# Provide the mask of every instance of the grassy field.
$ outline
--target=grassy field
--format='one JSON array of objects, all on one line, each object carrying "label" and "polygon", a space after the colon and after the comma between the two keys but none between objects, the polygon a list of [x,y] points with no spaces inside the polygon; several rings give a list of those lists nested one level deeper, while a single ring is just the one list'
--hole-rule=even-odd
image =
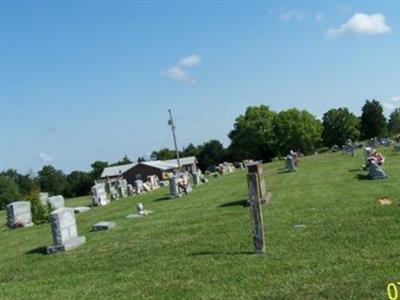
[{"label": "grassy field", "polygon": [[[400,156],[389,149],[385,153],[387,160],[385,170],[390,177],[385,180],[364,180],[358,176],[364,173],[360,168],[363,162],[361,151],[354,157],[341,153],[330,153],[302,158],[298,173],[284,173],[282,161],[264,165],[268,190],[272,192],[272,202],[264,208],[264,223],[267,243],[265,256],[254,256],[251,241],[248,208],[243,206],[247,196],[246,171],[241,171],[211,180],[208,184],[197,188],[188,196],[172,200],[165,199],[168,191],[164,188],[148,194],[120,200],[77,216],[79,234],[87,237],[86,244],[72,251],[51,255],[42,254],[42,248],[52,243],[49,224],[14,230],[3,228],[0,232],[0,299],[269,299],[386,299],[387,283],[400,281]],[[127,219],[126,215],[133,211],[137,202],[143,202],[146,209],[154,210],[154,214],[140,219]],[[118,227],[106,232],[91,232],[91,225],[102,220],[116,221]],[[67,206],[89,205],[89,197],[66,200]],[[379,205],[379,197],[388,197],[393,201],[391,205]],[[0,221],[5,224],[5,213],[0,212]],[[304,229],[293,228],[297,224],[306,224]]]}]

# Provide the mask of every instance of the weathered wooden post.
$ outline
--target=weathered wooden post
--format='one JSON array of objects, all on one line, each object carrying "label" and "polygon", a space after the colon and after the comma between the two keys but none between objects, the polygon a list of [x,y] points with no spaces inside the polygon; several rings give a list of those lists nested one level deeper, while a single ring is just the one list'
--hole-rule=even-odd
[{"label": "weathered wooden post", "polygon": [[272,195],[271,193],[266,191],[265,181],[263,173],[262,163],[263,162],[259,161],[247,165],[248,171],[248,173],[256,173],[258,178],[258,182],[260,189],[260,200],[262,204],[268,204],[270,200]]},{"label": "weathered wooden post", "polygon": [[263,224],[262,212],[261,197],[260,199],[261,191],[259,182],[259,178],[257,173],[248,173],[247,176],[248,187],[250,218],[251,218],[252,230],[253,242],[255,249],[255,254],[261,254],[265,253],[265,246]]}]

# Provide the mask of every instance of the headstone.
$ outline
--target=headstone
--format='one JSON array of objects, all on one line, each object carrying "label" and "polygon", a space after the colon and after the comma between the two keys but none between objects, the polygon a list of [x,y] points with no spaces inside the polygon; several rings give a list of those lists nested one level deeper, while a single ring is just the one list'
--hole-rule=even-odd
[{"label": "headstone", "polygon": [[105,189],[106,193],[111,193],[112,182],[108,180],[109,181],[106,181],[105,185]]},{"label": "headstone", "polygon": [[92,195],[92,205],[95,206],[104,206],[108,204],[109,204],[110,201],[107,198],[107,194],[105,190],[105,185],[101,183],[100,183],[93,185],[91,189]]},{"label": "headstone", "polygon": [[47,254],[65,251],[78,247],[86,242],[86,238],[83,236],[78,236],[74,211],[72,208],[59,208],[51,213],[50,217],[52,234],[53,240],[53,245],[47,247],[46,250]]},{"label": "headstone", "polygon": [[265,179],[263,173],[263,168],[262,163],[263,162],[259,161],[258,162],[254,162],[250,163],[247,165],[248,171],[249,173],[253,173],[257,174],[258,181],[258,185],[260,189],[260,200],[262,204],[268,204],[270,200],[272,195],[271,193],[266,191]]},{"label": "headstone", "polygon": [[331,151],[334,152],[338,152],[339,150],[339,146],[338,145],[334,145],[333,147],[332,145]]},{"label": "headstone", "polygon": [[117,189],[119,197],[123,198],[127,196],[127,190],[125,190],[123,186],[118,186]]},{"label": "headstone", "polygon": [[135,189],[137,194],[141,194],[144,191],[143,186],[143,181],[138,179],[139,180],[135,180]]},{"label": "headstone", "polygon": [[50,207],[51,210],[56,210],[56,209],[64,207],[64,199],[62,195],[56,195],[58,196],[53,196],[48,198],[48,202],[47,202]]},{"label": "headstone", "polygon": [[367,176],[372,179],[383,179],[387,178],[387,176],[386,174],[380,166],[373,160],[372,159],[369,163],[368,170],[368,174]]},{"label": "headstone", "polygon": [[93,225],[92,229],[93,231],[106,230],[114,228],[116,225],[116,223],[115,222],[107,221],[101,221]]},{"label": "headstone", "polygon": [[353,157],[355,154],[355,147],[351,142],[351,140],[349,141],[342,147],[345,152],[351,154]]},{"label": "headstone", "polygon": [[199,173],[195,171],[195,172],[192,173],[193,183],[196,187],[197,186],[202,184],[201,180],[200,175]]},{"label": "headstone", "polygon": [[119,195],[119,197],[123,198],[127,196],[127,183],[126,179],[118,179],[117,182],[117,191]]},{"label": "headstone", "polygon": [[31,204],[29,201],[16,201],[18,202],[13,202],[9,204],[6,206],[7,214],[7,225],[9,228],[28,227],[33,225],[32,221]]},{"label": "headstone", "polygon": [[152,190],[151,187],[150,183],[146,182],[144,183],[143,184],[143,190],[146,192],[150,192]]},{"label": "headstone", "polygon": [[259,181],[257,173],[247,173],[248,190],[249,202],[249,207],[251,222],[252,234],[253,242],[256,254],[261,254],[265,253],[265,249],[264,232],[263,226],[262,205],[261,205]]},{"label": "headstone", "polygon": [[75,214],[80,213],[86,212],[90,210],[90,207],[81,206],[79,207],[75,207],[74,210]]},{"label": "headstone", "polygon": [[127,192],[128,196],[130,196],[134,195],[134,189],[132,185],[130,184],[128,184],[127,187]]},{"label": "headstone", "polygon": [[182,196],[182,194],[180,190],[178,185],[178,181],[177,176],[171,176],[169,179],[169,180],[170,198],[174,198]]},{"label": "headstone", "polygon": [[296,169],[293,157],[291,155],[287,155],[286,160],[286,167],[289,173],[290,172],[296,171]]}]

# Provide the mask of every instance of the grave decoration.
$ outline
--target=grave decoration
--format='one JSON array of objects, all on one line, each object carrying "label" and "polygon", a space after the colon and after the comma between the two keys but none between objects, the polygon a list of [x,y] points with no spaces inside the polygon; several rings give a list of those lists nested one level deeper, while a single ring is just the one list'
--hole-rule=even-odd
[{"label": "grave decoration", "polygon": [[134,213],[127,216],[127,218],[138,218],[146,216],[153,213],[153,211],[151,210],[145,210],[144,207],[143,203],[137,203],[135,212]]}]

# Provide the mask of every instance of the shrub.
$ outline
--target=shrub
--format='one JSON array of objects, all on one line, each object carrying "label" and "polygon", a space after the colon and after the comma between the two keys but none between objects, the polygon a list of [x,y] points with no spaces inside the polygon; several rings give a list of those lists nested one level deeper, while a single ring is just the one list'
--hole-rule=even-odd
[{"label": "shrub", "polygon": [[35,191],[33,192],[27,196],[27,201],[30,201],[31,203],[32,219],[33,223],[37,224],[48,223],[49,221],[49,210],[47,206],[40,201],[39,195],[39,191]]}]

